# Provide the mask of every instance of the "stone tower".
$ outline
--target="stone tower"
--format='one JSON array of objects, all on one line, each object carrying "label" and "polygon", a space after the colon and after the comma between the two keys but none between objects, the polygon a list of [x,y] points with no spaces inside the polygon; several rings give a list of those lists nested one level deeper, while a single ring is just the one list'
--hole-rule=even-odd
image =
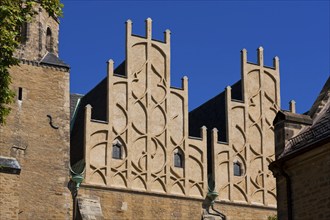
[{"label": "stone tower", "polygon": [[[19,49],[16,53],[17,58],[25,60],[34,61],[38,62],[49,52],[53,54],[58,57],[59,24],[59,20],[57,17],[51,16],[40,6],[33,8],[37,13],[31,23],[25,23],[21,28],[21,44]],[[36,5],[40,5],[37,2]]]},{"label": "stone tower", "polygon": [[68,178],[69,148],[69,66],[58,58],[58,44],[59,20],[49,15],[37,2],[34,9],[38,12],[31,23],[22,26],[22,44],[15,54],[20,60],[20,65],[12,67],[9,71],[12,78],[11,89],[16,92],[16,99],[11,106],[12,110],[5,125],[0,127],[0,161],[16,160],[20,166],[21,172],[14,174],[5,173],[0,170],[1,185],[0,189],[1,195],[5,195],[1,200],[7,197],[11,204],[2,203],[0,210],[0,219],[70,219],[71,194],[67,188]]}]

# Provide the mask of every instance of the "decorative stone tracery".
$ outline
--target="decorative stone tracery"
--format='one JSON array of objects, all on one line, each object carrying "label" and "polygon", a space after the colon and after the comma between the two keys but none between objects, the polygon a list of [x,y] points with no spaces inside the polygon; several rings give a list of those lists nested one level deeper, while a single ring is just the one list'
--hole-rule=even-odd
[{"label": "decorative stone tracery", "polygon": [[[260,46],[258,50],[258,64],[247,63],[247,51],[242,49],[242,78],[243,102],[231,99],[231,87],[226,87],[226,107],[228,143],[222,143],[218,142],[218,131],[214,128],[212,135],[213,174],[216,185],[216,189],[219,193],[219,200],[251,204],[271,206],[276,206],[276,196],[275,181],[268,169],[269,163],[274,160],[274,130],[272,122],[277,112],[280,108],[279,73],[279,64],[277,56],[274,59],[274,67],[265,67],[263,63],[263,50]],[[234,176],[234,162],[239,162],[244,167],[244,171],[241,176]]]},{"label": "decorative stone tracery", "polygon": [[[204,198],[207,191],[206,154],[206,128],[201,129],[201,138],[192,139],[188,137],[188,104],[187,100],[188,88],[188,80],[185,76],[182,81],[182,89],[170,88],[170,31],[165,31],[165,42],[152,40],[152,30],[151,19],[146,19],[146,38],[132,35],[132,24],[130,20],[126,22],[126,76],[114,75],[112,59],[108,63],[108,122],[103,122],[92,120],[91,115],[91,106],[86,106],[85,119],[85,150],[86,172],[86,183],[113,187],[117,187],[141,191],[146,191]],[[112,145],[116,140],[121,143],[123,155],[120,160],[112,158]],[[181,167],[174,166],[174,154],[179,148],[185,165]]]}]

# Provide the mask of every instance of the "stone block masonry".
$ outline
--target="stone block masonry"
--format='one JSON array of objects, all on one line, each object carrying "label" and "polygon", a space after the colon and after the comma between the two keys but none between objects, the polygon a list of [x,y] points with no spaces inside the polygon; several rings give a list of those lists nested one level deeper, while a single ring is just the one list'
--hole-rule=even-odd
[{"label": "stone block masonry", "polygon": [[[10,73],[12,78],[12,88],[17,94],[21,88],[21,101],[17,96],[15,102],[11,105],[12,110],[7,119],[7,124],[0,127],[0,155],[5,156],[10,156],[16,158],[21,166],[21,172],[19,182],[13,191],[9,190],[8,193],[18,193],[17,197],[19,204],[19,219],[70,219],[72,202],[70,192],[67,188],[69,177],[69,117],[69,73],[63,70],[31,62],[29,63],[23,63],[10,69]],[[54,129],[50,124],[50,119],[47,115],[52,116],[52,124],[59,129]],[[6,184],[1,184],[1,188],[6,187],[10,187]]]},{"label": "stone block masonry", "polygon": [[[82,185],[79,191],[79,197],[95,199],[98,198],[100,202],[104,220],[117,219],[161,219],[165,220],[169,219],[174,220],[200,220],[203,212],[202,207],[203,199],[185,197],[142,192],[121,189],[117,189],[87,185]],[[270,208],[262,206],[254,206],[242,204],[217,202],[215,205],[216,209],[226,213],[227,220],[267,220],[268,216],[272,216],[276,214],[276,208]]]},{"label": "stone block masonry", "polygon": [[16,174],[12,174],[0,172],[0,219],[13,220],[19,219],[18,218],[19,208],[19,192],[20,176]]}]

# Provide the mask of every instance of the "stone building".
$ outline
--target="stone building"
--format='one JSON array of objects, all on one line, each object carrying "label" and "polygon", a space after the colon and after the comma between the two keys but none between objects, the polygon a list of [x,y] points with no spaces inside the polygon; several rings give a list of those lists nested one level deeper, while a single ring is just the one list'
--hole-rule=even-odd
[{"label": "stone building", "polygon": [[294,104],[290,112],[280,111],[277,115],[274,121],[275,133],[276,160],[270,164],[269,168],[273,171],[277,184],[278,220],[307,219],[330,219],[330,184],[329,180],[330,172],[330,93],[330,79],[329,77],[318,97],[309,111],[305,114],[295,114]]},{"label": "stone building", "polygon": [[[1,184],[0,219],[69,219],[73,216],[77,219],[199,219],[222,219],[264,219],[276,213],[275,181],[269,174],[267,167],[274,157],[274,137],[272,121],[280,107],[279,74],[279,60],[275,57],[273,67],[263,66],[263,48],[258,48],[258,64],[247,62],[247,51],[242,49],[242,79],[214,98],[188,113],[188,78],[183,76],[181,89],[170,86],[170,31],[165,31],[163,41],[152,39],[152,19],[146,19],[146,36],[132,35],[132,21],[126,21],[126,59],[115,68],[112,59],[107,64],[107,76],[93,89],[85,95],[69,95],[69,66],[58,58],[58,38],[59,24],[57,19],[48,15],[38,4],[35,22],[24,25],[22,43],[16,55],[20,60],[20,65],[11,68],[12,86],[17,95],[6,125],[0,127],[0,176]],[[211,204],[218,192],[219,198]]]},{"label": "stone building", "polygon": [[70,119],[69,104],[69,66],[58,58],[58,44],[59,22],[56,18],[52,17],[40,6],[36,5],[35,10],[38,12],[33,23],[25,24],[22,30],[22,43],[16,55],[20,60],[20,64],[11,68],[10,73],[12,80],[11,89],[16,92],[15,102],[10,106],[12,110],[5,125],[0,125],[0,219],[70,219],[72,201],[70,192],[67,187],[69,176]]},{"label": "stone building", "polygon": [[84,160],[86,164],[84,182],[79,190],[80,195],[88,197],[95,195],[101,198],[101,205],[105,218],[151,218],[158,213],[165,218],[179,218],[190,219],[201,215],[201,202],[206,195],[207,191],[206,128],[201,128],[201,138],[191,138],[188,134],[188,81],[185,76],[182,80],[182,88],[174,88],[170,86],[170,31],[165,31],[164,42],[152,40],[152,19],[146,19],[146,37],[137,36],[132,34],[132,21],[126,21],[126,60],[114,70],[114,62],[110,60],[107,67],[107,77],[81,99],[73,117],[71,136],[71,150],[72,166],[78,161]]},{"label": "stone building", "polygon": [[[135,218],[152,219],[158,212],[164,219],[200,219],[203,211],[202,205],[208,194],[208,174],[215,182],[214,190],[220,194],[215,206],[229,219],[265,219],[276,212],[275,179],[269,174],[268,165],[274,158],[274,136],[272,122],[279,108],[280,99],[279,82],[279,60],[274,58],[274,67],[266,67],[263,63],[263,48],[258,49],[259,58],[257,64],[247,62],[247,50],[242,50],[242,79],[234,85],[232,91],[228,86],[225,91],[188,114],[188,79],[184,76],[181,89],[170,87],[170,32],[165,30],[164,41],[152,40],[152,20],[146,19],[146,36],[139,36],[132,34],[132,24],[130,20],[126,22],[126,60],[115,69],[112,59],[107,63],[107,76],[93,89],[84,96],[72,95],[72,105],[71,162],[74,173],[82,172],[85,179],[79,190],[78,203],[81,216],[102,216],[106,218],[131,219]],[[97,204],[97,212],[92,212],[84,207],[92,201]],[[218,140],[217,132],[214,128],[220,129],[220,136],[226,138]],[[208,135],[207,128],[213,129]]]}]

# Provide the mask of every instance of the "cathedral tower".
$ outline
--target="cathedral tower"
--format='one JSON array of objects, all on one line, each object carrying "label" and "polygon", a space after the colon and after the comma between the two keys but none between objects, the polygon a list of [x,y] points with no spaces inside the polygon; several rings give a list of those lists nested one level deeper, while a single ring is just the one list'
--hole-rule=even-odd
[{"label": "cathedral tower", "polygon": [[33,8],[37,13],[31,23],[25,24],[21,27],[22,37],[22,42],[15,55],[20,61],[19,65],[11,67],[9,71],[12,79],[11,88],[16,94],[15,100],[11,105],[11,112],[6,120],[6,124],[0,126],[0,166],[4,167],[5,161],[15,161],[19,164],[21,171],[14,174],[0,171],[1,182],[0,193],[7,196],[11,204],[1,203],[0,207],[1,219],[70,219],[71,194],[67,188],[68,178],[69,142],[69,66],[58,58],[58,44],[59,22],[57,18],[50,16],[37,2]]},{"label": "cathedral tower", "polygon": [[58,57],[58,51],[59,29],[59,20],[57,17],[49,15],[46,10],[37,3],[35,4],[37,5],[34,9],[36,13],[33,19],[33,22],[23,24],[21,28],[21,44],[16,54],[17,58],[32,61],[40,61],[43,57],[49,53],[51,53]]}]

